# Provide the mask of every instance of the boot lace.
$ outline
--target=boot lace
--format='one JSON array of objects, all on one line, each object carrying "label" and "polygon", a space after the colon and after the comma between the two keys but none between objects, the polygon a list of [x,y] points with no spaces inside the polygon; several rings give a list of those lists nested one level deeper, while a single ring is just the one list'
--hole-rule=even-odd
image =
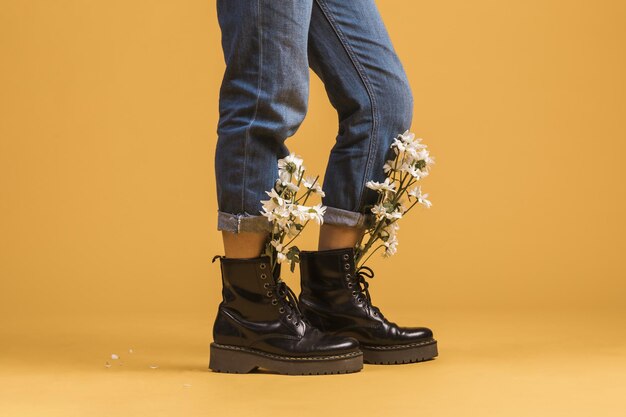
[{"label": "boot lace", "polygon": [[362,265],[356,270],[355,274],[355,278],[353,282],[351,282],[352,285],[356,285],[357,289],[353,291],[353,295],[357,298],[357,302],[361,303],[364,302],[366,306],[370,308],[374,316],[383,316],[378,307],[372,305],[371,297],[368,289],[369,285],[368,279],[374,279],[374,272],[369,266]]},{"label": "boot lace", "polygon": [[278,278],[275,284],[266,283],[266,288],[271,289],[277,295],[274,299],[281,303],[279,311],[282,315],[287,309],[287,320],[293,320],[293,322],[297,327],[302,322],[306,323],[306,320],[299,307],[296,294],[293,291],[282,279]]}]

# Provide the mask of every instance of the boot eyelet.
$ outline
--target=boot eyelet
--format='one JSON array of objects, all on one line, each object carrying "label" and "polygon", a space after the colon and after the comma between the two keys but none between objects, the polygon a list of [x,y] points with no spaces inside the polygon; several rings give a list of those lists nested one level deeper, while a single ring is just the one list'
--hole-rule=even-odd
[{"label": "boot eyelet", "polygon": [[291,320],[292,317],[290,313],[289,315],[286,316],[287,320]]},{"label": "boot eyelet", "polygon": [[357,302],[360,304],[361,304],[363,300],[361,298],[357,298]]},{"label": "boot eyelet", "polygon": [[278,303],[279,302],[275,299],[272,299],[271,304],[273,305],[277,305]]},{"label": "boot eyelet", "polygon": [[263,273],[260,275],[261,279],[266,279],[267,277],[267,275]]},{"label": "boot eyelet", "polygon": [[373,312],[374,317],[375,316],[378,316],[378,313],[377,312]]},{"label": "boot eyelet", "polygon": [[269,285],[269,283],[264,283],[263,286],[265,289],[269,288],[270,283]]},{"label": "boot eyelet", "polygon": [[357,292],[356,291],[352,291],[352,295],[355,296],[357,295]]},{"label": "boot eyelet", "polygon": [[272,291],[269,291],[266,293],[267,297],[272,297],[273,294]]},{"label": "boot eyelet", "polygon": [[344,268],[347,270],[351,269],[350,268],[350,264],[349,263],[345,263],[347,264],[344,264]]},{"label": "boot eyelet", "polygon": [[349,283],[347,284],[348,288],[352,288],[353,284],[351,283]]},{"label": "boot eyelet", "polygon": [[348,254],[344,254],[343,256],[343,260],[348,260],[349,256]]},{"label": "boot eyelet", "polygon": [[347,279],[351,278],[351,274],[350,273],[346,273],[345,276]]},{"label": "boot eyelet", "polygon": [[265,269],[266,268],[266,264],[264,263],[262,263],[258,266],[262,269]]},{"label": "boot eyelet", "polygon": [[282,307],[279,308],[279,313],[281,313],[281,314],[285,312],[285,309]]}]

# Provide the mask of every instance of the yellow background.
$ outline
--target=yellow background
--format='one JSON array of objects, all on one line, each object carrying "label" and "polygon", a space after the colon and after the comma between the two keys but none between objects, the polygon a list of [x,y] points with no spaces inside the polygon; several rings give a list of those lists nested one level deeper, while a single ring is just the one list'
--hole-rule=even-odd
[{"label": "yellow background", "polygon": [[[618,396],[626,385],[626,305],[624,154],[626,150],[626,3],[619,1],[378,1],[379,8],[409,78],[415,99],[413,131],[428,144],[437,162],[423,186],[433,199],[433,209],[415,211],[401,222],[399,254],[371,262],[377,274],[371,286],[374,301],[394,322],[432,326],[439,340],[440,356],[436,361],[401,367],[366,366],[362,373],[344,376],[307,378],[260,375],[237,376],[213,374],[206,369],[212,321],[219,299],[219,266],[209,258],[223,252],[217,227],[213,164],[220,84],[224,66],[214,1],[134,0],[85,1],[1,0],[0,17],[0,414],[7,416],[44,415],[210,415],[226,410],[228,415],[316,415],[358,411],[363,415],[609,415],[624,415]],[[310,106],[304,124],[286,144],[303,157],[310,172],[322,173],[337,130],[336,115],[318,78],[311,72]],[[316,229],[310,228],[298,246],[315,248]],[[297,274],[284,276],[297,292]],[[123,359],[110,361],[111,352]]]}]

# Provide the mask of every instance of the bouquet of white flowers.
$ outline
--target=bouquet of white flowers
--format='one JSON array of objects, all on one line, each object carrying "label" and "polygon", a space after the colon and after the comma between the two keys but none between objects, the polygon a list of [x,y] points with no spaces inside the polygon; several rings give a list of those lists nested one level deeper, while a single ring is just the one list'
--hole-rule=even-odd
[{"label": "bouquet of white flowers", "polygon": [[[415,134],[407,130],[395,138],[391,146],[395,154],[395,158],[387,161],[383,168],[387,176],[383,182],[368,181],[365,186],[378,192],[378,200],[370,209],[375,219],[373,223],[366,231],[359,242],[355,246],[355,264],[357,269],[370,269],[362,265],[379,249],[384,248],[382,255],[388,258],[396,253],[398,243],[397,234],[399,227],[397,222],[418,203],[430,209],[431,203],[427,198],[429,194],[423,194],[417,182],[429,174],[430,167],[434,162],[421,138],[415,138]],[[367,243],[362,243],[367,236]],[[369,256],[364,255],[370,251]]]},{"label": "bouquet of white flowers", "polygon": [[299,261],[299,248],[292,244],[309,222],[314,221],[320,226],[323,222],[323,216],[327,207],[320,204],[309,206],[305,205],[311,194],[316,194],[321,197],[325,195],[318,182],[319,176],[313,177],[304,177],[305,169],[302,159],[293,152],[284,158],[278,160],[278,177],[272,190],[266,192],[270,198],[262,201],[262,209],[261,214],[271,222],[271,232],[264,249],[264,254],[270,257],[272,273],[277,265],[286,262],[290,263],[290,268],[292,272]]}]

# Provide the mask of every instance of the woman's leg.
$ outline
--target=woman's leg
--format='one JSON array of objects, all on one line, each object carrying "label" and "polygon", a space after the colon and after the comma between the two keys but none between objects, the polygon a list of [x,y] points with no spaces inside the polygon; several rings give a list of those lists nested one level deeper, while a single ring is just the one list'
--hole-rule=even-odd
[{"label": "woman's leg", "polygon": [[383,164],[391,156],[390,147],[393,138],[411,127],[413,108],[413,97],[407,77],[376,6],[374,0],[315,0],[312,11],[308,47],[309,65],[324,83],[329,98],[339,115],[339,126],[335,144],[331,151],[324,179],[323,188],[327,194],[322,200],[327,209],[320,235],[319,249],[328,249],[354,246],[371,220],[368,205],[376,203],[377,193],[365,187],[368,180],[382,181],[384,177]]},{"label": "woman's leg", "polygon": [[218,139],[215,157],[215,169],[218,203],[218,230],[222,230],[226,257],[241,257],[261,253],[263,242],[267,236],[269,223],[266,217],[260,216],[261,200],[267,198],[265,191],[271,189],[278,175],[276,161],[289,153],[284,141],[295,133],[306,115],[309,90],[309,68],[307,54],[307,39],[313,0],[294,0],[277,2],[270,0],[217,0],[218,19],[222,35],[222,44],[226,66],[220,90],[219,105]]},{"label": "woman's leg", "polygon": [[373,0],[315,0],[309,35],[309,60],[311,66],[324,82],[329,98],[339,114],[339,131],[330,156],[323,185],[326,194],[323,201],[327,207],[324,226],[320,236],[320,251],[300,251],[301,293],[298,299],[306,317],[314,325],[331,333],[354,337],[358,340],[366,362],[382,364],[408,363],[430,359],[437,356],[437,343],[431,330],[425,327],[401,327],[386,319],[378,307],[372,304],[368,279],[374,275],[372,270],[356,270],[353,247],[364,227],[371,219],[368,205],[375,203],[377,194],[364,186],[368,180],[383,181],[385,176],[383,165],[392,154],[390,147],[392,139],[409,128],[412,121],[413,100],[408,81]]},{"label": "woman's leg", "polygon": [[224,248],[225,256],[232,258],[251,258],[260,256],[263,250],[264,244],[268,236],[267,233],[241,232],[237,233],[225,231],[222,231],[223,244]]},{"label": "woman's leg", "polygon": [[260,213],[262,200],[267,198],[265,191],[271,189],[278,175],[277,159],[289,154],[283,142],[295,132],[305,116],[309,89],[309,69],[307,57],[307,40],[312,0],[217,0],[226,68],[220,92],[220,115],[215,163],[218,198],[218,230],[222,230],[226,256],[220,257],[222,296],[214,323],[209,367],[216,371],[241,373],[260,368],[287,374],[327,374],[359,371],[363,367],[362,354],[355,339],[323,334],[303,320],[293,293],[280,277],[280,268],[270,271],[269,257],[260,255],[270,224]]},{"label": "woman's leg", "polygon": [[354,247],[356,243],[360,240],[365,230],[363,227],[353,226],[349,226],[334,224],[322,224],[319,234],[318,250],[325,250],[350,247]]}]

